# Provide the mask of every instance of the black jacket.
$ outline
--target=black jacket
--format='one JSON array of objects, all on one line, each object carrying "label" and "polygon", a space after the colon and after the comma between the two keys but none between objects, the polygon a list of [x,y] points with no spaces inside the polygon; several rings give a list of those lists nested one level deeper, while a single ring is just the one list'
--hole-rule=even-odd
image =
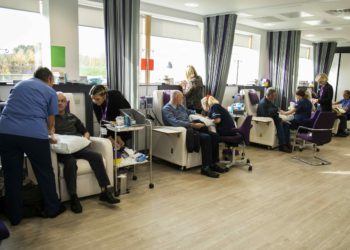
[{"label": "black jacket", "polygon": [[321,89],[319,90],[318,95],[318,102],[320,105],[321,112],[331,112],[332,110],[333,91],[333,87],[328,82],[323,86],[322,95],[321,94]]},{"label": "black jacket", "polygon": [[[110,121],[115,121],[116,117],[121,115],[120,109],[126,109],[131,108],[130,104],[129,103],[125,98],[122,93],[117,90],[110,90],[107,92],[108,96],[108,102],[107,100],[100,106],[93,104],[93,109],[97,119],[99,123],[100,122],[102,118],[104,110],[106,109],[106,105],[108,104],[107,109],[105,120]],[[131,133],[127,132],[128,133],[121,133],[120,135],[121,137],[124,141],[131,138]],[[114,132],[112,131],[108,131],[107,135],[110,136],[114,137]]]},{"label": "black jacket", "polygon": [[201,151],[200,150],[200,140],[199,131],[194,130],[192,127],[188,127],[186,133],[186,146],[188,153],[197,152]]},{"label": "black jacket", "polygon": [[281,118],[279,118],[278,109],[278,107],[276,106],[270,101],[264,97],[265,98],[261,99],[258,105],[257,110],[257,116],[260,117],[271,117],[274,121],[275,125],[279,124],[281,122]]}]

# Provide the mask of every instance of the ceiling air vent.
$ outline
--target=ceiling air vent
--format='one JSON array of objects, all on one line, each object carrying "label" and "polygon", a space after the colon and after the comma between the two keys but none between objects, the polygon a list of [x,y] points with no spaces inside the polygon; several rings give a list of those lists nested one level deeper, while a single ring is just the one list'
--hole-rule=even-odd
[{"label": "ceiling air vent", "polygon": [[338,16],[346,16],[350,15],[350,9],[338,9],[334,10],[329,10],[325,12],[331,15]]}]

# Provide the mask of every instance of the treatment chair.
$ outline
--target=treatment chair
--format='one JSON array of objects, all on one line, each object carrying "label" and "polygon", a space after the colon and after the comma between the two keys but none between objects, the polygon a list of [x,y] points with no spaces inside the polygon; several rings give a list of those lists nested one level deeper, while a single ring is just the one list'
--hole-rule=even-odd
[{"label": "treatment chair", "polygon": [[[82,159],[78,159],[77,162],[78,171],[77,172],[77,193],[78,197],[84,197],[99,194],[101,191],[96,178],[92,170],[88,161]],[[111,183],[113,183],[113,148],[111,143],[109,139],[97,137],[90,137],[91,143],[91,148],[98,153],[102,154],[104,161],[106,169],[107,174]],[[51,150],[51,158],[54,172],[56,180],[56,189],[61,201],[66,201],[70,199],[67,190],[66,185],[63,174],[63,164],[58,162],[56,153]],[[69,111],[79,117],[78,109],[77,109],[73,94],[71,93],[65,93],[68,102]],[[30,178],[36,182],[35,177],[30,167],[28,170]]]},{"label": "treatment chair", "polygon": [[164,90],[155,90],[153,93],[153,113],[156,125],[153,130],[152,136],[153,144],[152,150],[154,156],[179,166],[183,170],[197,166],[201,166],[202,162],[201,152],[195,153],[197,152],[189,153],[187,152],[186,143],[186,128],[182,127],[163,126],[164,124],[162,118],[162,109],[165,104],[170,100],[170,91]]},{"label": "treatment chair", "polygon": [[314,117],[315,121],[312,128],[304,126],[299,126],[294,140],[293,147],[293,151],[297,146],[296,142],[301,140],[305,146],[305,142],[311,143],[313,148],[313,159],[317,161],[311,161],[300,157],[300,154],[303,150],[303,148],[299,148],[298,152],[296,154],[293,158],[308,164],[316,166],[319,165],[327,165],[332,163],[328,161],[323,159],[322,159],[317,156],[317,152],[319,152],[318,146],[326,144],[330,142],[332,138],[332,131],[334,122],[336,118],[336,114],[332,112],[319,112],[315,118]]},{"label": "treatment chair", "polygon": [[244,101],[246,109],[247,116],[252,116],[252,127],[250,131],[250,142],[267,146],[268,150],[269,149],[277,148],[278,144],[277,131],[273,119],[269,117],[257,117],[257,107],[260,100],[258,95],[256,91],[252,89],[245,89],[241,91],[244,97]]},{"label": "treatment chair", "polygon": [[236,157],[235,152],[232,152],[232,161],[227,164],[226,167],[229,168],[235,165],[248,165],[248,171],[252,171],[253,167],[250,162],[249,158],[245,158],[245,147],[250,143],[249,139],[250,131],[252,127],[251,123],[252,121],[252,116],[250,115],[251,116],[247,116],[242,124],[239,128],[235,128],[231,131],[233,135],[227,136],[220,136],[220,142],[226,143],[225,144],[227,148],[236,147],[240,146],[242,148],[241,153],[239,156],[240,160],[236,160],[235,157]]},{"label": "treatment chair", "polygon": [[10,233],[4,222],[0,221],[0,244],[1,246],[1,241],[9,237],[10,235]]}]

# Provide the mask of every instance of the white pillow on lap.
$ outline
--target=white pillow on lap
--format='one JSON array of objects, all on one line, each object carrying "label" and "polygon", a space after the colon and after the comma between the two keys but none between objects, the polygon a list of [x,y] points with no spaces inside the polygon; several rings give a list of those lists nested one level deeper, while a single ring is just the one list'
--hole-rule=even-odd
[{"label": "white pillow on lap", "polygon": [[195,114],[191,114],[190,116],[189,114],[189,119],[191,122],[195,120],[199,120],[205,124],[208,128],[208,130],[212,132],[216,132],[216,127],[213,121],[207,117],[201,115]]},{"label": "white pillow on lap", "polygon": [[91,141],[86,138],[81,136],[69,135],[61,135],[55,134],[55,138],[57,139],[57,143],[55,144],[51,144],[51,149],[55,152],[61,154],[72,154],[81,150],[89,145],[90,145]]}]

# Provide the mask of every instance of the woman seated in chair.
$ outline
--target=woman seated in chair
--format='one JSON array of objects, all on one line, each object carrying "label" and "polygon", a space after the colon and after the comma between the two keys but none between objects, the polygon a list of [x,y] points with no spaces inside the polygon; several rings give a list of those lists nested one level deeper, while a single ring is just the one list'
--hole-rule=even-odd
[{"label": "woman seated in chair", "polygon": [[227,136],[235,134],[236,133],[231,131],[236,127],[234,122],[229,112],[223,107],[219,104],[219,101],[212,96],[207,96],[203,98],[202,98],[201,102],[203,110],[208,113],[208,117],[213,120],[213,121],[216,125],[216,129],[217,133],[221,136]]},{"label": "woman seated in chair", "polygon": [[294,107],[292,107],[289,111],[285,111],[281,110],[279,114],[286,115],[294,115],[294,119],[292,120],[291,121],[291,129],[295,130],[296,129],[300,126],[306,125],[305,122],[310,119],[312,110],[312,104],[308,98],[307,98],[305,90],[299,89],[296,93],[296,99],[297,101]]}]

